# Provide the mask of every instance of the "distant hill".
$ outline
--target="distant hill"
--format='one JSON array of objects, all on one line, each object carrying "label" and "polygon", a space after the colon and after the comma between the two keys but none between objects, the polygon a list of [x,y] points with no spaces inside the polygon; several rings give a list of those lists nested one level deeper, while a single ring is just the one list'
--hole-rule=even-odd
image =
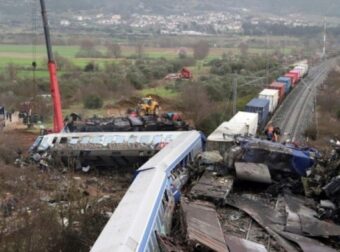
[{"label": "distant hill", "polygon": [[[92,12],[97,11],[117,13],[123,14],[140,13],[168,14],[188,12],[217,11],[224,11],[234,7],[239,8],[246,8],[251,10],[272,13],[284,14],[293,12],[298,13],[315,14],[331,16],[340,16],[340,0],[185,0],[130,0],[73,0],[46,0],[47,5],[50,12],[57,13],[84,11]],[[0,16],[14,16],[18,17],[31,15],[32,1],[38,4],[39,0],[0,0]]]}]

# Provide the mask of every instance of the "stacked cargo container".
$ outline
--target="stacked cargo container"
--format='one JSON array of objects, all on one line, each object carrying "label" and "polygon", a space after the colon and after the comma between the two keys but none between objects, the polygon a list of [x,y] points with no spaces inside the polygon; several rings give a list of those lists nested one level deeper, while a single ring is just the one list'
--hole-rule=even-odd
[{"label": "stacked cargo container", "polygon": [[258,114],[258,124],[260,128],[264,127],[269,117],[269,100],[265,99],[262,99],[254,98],[246,105],[245,110],[247,112],[259,113]]},{"label": "stacked cargo container", "polygon": [[259,93],[259,97],[257,97],[261,99],[265,99],[269,100],[269,112],[272,113],[273,113],[278,105],[279,101],[279,90],[271,89],[265,89]]},{"label": "stacked cargo container", "polygon": [[276,82],[283,83],[285,84],[285,92],[286,94],[291,90],[292,86],[291,78],[289,77],[282,76],[278,78]]},{"label": "stacked cargo container", "polygon": [[279,91],[279,102],[280,104],[283,100],[285,96],[285,84],[283,83],[276,82],[272,83],[269,87],[269,89],[274,89]]},{"label": "stacked cargo container", "polygon": [[291,79],[291,83],[293,88],[297,85],[298,81],[298,76],[296,74],[290,73],[288,73],[283,76],[286,77],[287,77]]}]

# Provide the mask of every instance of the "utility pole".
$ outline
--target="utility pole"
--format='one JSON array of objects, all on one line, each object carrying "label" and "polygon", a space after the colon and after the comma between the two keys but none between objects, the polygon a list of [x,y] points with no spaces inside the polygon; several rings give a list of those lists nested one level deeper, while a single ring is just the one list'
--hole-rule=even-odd
[{"label": "utility pole", "polygon": [[326,20],[324,17],[324,30],[323,43],[324,41],[323,46],[323,50],[322,59],[325,59],[326,55],[326,45],[327,39],[327,35],[326,31],[327,32]]},{"label": "utility pole", "polygon": [[237,114],[236,113],[237,105],[237,89],[238,83],[237,76],[235,73],[233,80],[233,115]]},{"label": "utility pole", "polygon": [[269,69],[268,54],[268,35],[266,32],[266,46],[265,50],[266,62],[266,81],[267,85],[269,81],[268,73],[269,75],[268,71]]}]

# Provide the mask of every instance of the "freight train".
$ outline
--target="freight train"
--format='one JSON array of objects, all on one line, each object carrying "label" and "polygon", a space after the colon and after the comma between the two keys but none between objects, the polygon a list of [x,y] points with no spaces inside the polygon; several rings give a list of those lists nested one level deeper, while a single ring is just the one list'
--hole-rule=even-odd
[{"label": "freight train", "polygon": [[[218,148],[220,151],[223,145],[224,147],[226,142],[233,142],[235,135],[256,135],[257,132],[262,130],[268,122],[275,111],[278,108],[285,98],[291,91],[299,83],[301,79],[307,76],[309,69],[307,60],[299,62],[292,65],[292,69],[282,76],[278,77],[274,82],[260,92],[257,98],[252,99],[245,107],[245,112],[239,112],[228,122],[222,123],[208,138],[208,147],[214,149]],[[255,118],[253,114],[257,114]]]}]

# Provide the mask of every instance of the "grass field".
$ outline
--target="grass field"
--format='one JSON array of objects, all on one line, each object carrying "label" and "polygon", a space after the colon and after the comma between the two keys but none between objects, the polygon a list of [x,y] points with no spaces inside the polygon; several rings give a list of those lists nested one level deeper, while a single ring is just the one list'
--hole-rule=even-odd
[{"label": "grass field", "polygon": [[[33,60],[33,49],[31,45],[6,45],[2,44],[0,47],[0,69],[3,69],[7,65],[11,63],[23,67],[30,68]],[[79,46],[54,46],[53,48],[58,54],[71,60],[75,64],[80,67],[82,67],[90,61],[94,61],[100,64],[104,63],[108,61],[116,60],[117,59],[95,58],[77,58],[75,57],[79,49]],[[163,57],[169,59],[173,59],[177,57],[177,48],[165,48],[145,47],[144,52],[145,56],[151,58],[159,58]],[[211,48],[208,56],[205,60],[212,60],[210,59],[221,57],[223,53],[230,54],[239,54],[239,48]],[[39,65],[46,59],[46,49],[44,45],[36,46],[36,58]],[[122,46],[122,57],[129,57],[136,54],[135,48],[132,46]],[[266,51],[263,49],[250,48],[248,53],[255,54],[261,54]],[[105,54],[105,47],[98,47],[98,50]],[[188,48],[188,54],[192,56],[192,49]],[[272,50],[268,50],[269,54]]]}]

